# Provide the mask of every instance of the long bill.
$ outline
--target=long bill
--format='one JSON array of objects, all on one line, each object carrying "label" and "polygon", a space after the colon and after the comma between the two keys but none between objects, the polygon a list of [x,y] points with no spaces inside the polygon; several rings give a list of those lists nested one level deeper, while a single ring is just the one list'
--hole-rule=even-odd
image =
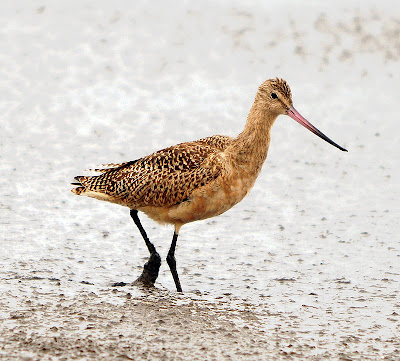
[{"label": "long bill", "polygon": [[347,152],[347,150],[334,142],[315,127],[309,122],[292,106],[287,110],[287,115],[312,132],[327,142],[341,150]]}]

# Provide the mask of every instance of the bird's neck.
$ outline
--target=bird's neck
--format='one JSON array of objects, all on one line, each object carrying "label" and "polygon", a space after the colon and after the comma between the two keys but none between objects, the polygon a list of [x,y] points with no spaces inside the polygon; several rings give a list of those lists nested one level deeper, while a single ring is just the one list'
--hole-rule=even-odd
[{"label": "bird's neck", "polygon": [[237,163],[246,168],[251,168],[258,174],[267,156],[270,140],[271,129],[277,115],[269,111],[259,103],[255,102],[250,110],[244,130],[233,140],[229,150],[230,155]]}]

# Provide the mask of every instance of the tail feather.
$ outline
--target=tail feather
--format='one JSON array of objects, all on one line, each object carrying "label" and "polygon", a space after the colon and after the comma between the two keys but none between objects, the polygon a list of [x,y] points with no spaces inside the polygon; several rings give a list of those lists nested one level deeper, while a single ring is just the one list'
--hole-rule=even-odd
[{"label": "tail feather", "polygon": [[77,176],[73,178],[79,182],[75,182],[71,183],[71,185],[75,185],[79,187],[77,187],[72,189],[71,192],[77,195],[79,195],[86,191],[86,187],[83,183],[83,179],[89,177],[81,176]]},{"label": "tail feather", "polygon": [[101,164],[99,168],[93,168],[87,169],[87,171],[91,171],[104,173],[109,171],[113,169],[119,168],[126,165],[131,162],[127,161],[129,162],[115,163],[113,163]]},{"label": "tail feather", "polygon": [[104,173],[96,176],[77,176],[73,178],[77,181],[70,184],[78,186],[78,187],[72,189],[71,191],[76,194],[79,195],[86,193],[86,192],[91,193],[102,193],[106,194],[107,184],[106,178],[104,178]]},{"label": "tail feather", "polygon": [[103,173],[99,175],[87,176],[78,176],[74,177],[77,182],[70,183],[76,187],[71,190],[74,194],[79,195],[86,195],[91,197],[104,199],[104,197],[112,197],[109,190],[106,189],[111,187],[109,185],[114,183],[113,175],[119,170],[134,164],[138,161],[138,160],[121,163],[110,163],[103,166],[108,168],[102,168],[90,169],[90,170]]}]

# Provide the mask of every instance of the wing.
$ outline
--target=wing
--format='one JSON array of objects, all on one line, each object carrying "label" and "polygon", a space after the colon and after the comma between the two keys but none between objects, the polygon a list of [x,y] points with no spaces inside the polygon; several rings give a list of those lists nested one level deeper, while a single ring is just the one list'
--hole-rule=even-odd
[{"label": "wing", "polygon": [[119,167],[108,169],[101,169],[102,175],[91,177],[80,176],[75,178],[80,182],[81,187],[75,188],[74,193],[83,194],[89,191],[93,197],[93,192],[107,195],[107,200],[133,207],[150,206],[169,206],[180,203],[188,199],[194,190],[207,184],[217,178],[220,173],[218,167],[211,167],[209,160],[212,155],[224,150],[233,138],[221,136],[213,136],[163,149],[150,155],[131,162],[123,163]]},{"label": "wing", "polygon": [[131,162],[124,162],[120,163],[112,163],[102,164],[98,167],[100,168],[91,168],[85,170],[87,171],[99,172],[104,173],[109,171],[112,169],[114,169],[119,168]]}]

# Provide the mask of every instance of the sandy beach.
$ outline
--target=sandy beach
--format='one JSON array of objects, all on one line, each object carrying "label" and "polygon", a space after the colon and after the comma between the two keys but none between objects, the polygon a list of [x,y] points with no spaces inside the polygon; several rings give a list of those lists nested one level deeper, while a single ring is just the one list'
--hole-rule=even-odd
[{"label": "sandy beach", "polygon": [[[338,1],[329,5],[314,1],[307,2],[173,1],[83,1],[53,2],[47,0],[10,2],[1,6],[0,25],[0,360],[19,360],[400,360],[400,191],[398,111],[400,88],[400,6],[390,1]],[[278,76],[289,81],[296,109],[329,137],[350,151],[345,154],[316,137],[289,118],[281,115],[274,125],[268,158],[252,191],[241,203],[219,217],[183,226],[175,253],[184,293],[178,295],[165,260],[174,230],[140,217],[163,260],[156,286],[150,289],[130,285],[140,273],[149,253],[126,208],[71,194],[72,177],[100,164],[133,160],[167,146],[216,134],[237,135],[242,129],[258,87],[264,80]],[[114,282],[127,282],[125,287],[112,287]]]}]

